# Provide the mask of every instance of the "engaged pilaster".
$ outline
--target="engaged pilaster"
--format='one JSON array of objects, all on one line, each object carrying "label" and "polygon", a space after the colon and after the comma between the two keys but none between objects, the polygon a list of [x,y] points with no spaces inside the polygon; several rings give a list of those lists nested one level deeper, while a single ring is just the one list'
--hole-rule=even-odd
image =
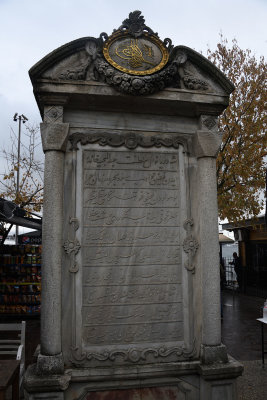
[{"label": "engaged pilaster", "polygon": [[[49,117],[45,115],[45,120],[50,122],[41,123],[41,131],[43,148],[45,155],[44,192],[43,221],[42,235],[43,241],[42,268],[42,302],[41,325],[41,353],[38,358],[37,369],[41,374],[56,374],[63,373],[64,369],[61,340],[61,269],[62,247],[63,205],[64,154],[69,130],[69,124],[61,122],[62,118],[62,107],[50,107]],[[56,122],[52,122],[52,117],[56,118]]]},{"label": "engaged pilaster", "polygon": [[200,121],[200,128],[196,133],[194,146],[197,159],[198,172],[199,220],[199,233],[201,238],[200,261],[202,268],[202,299],[203,303],[202,326],[202,359],[204,363],[212,363],[218,361],[227,362],[227,356],[225,348],[221,343],[220,301],[219,251],[218,234],[217,184],[216,177],[216,157],[218,153],[221,142],[221,137],[218,133],[216,119],[209,116],[201,116]]}]

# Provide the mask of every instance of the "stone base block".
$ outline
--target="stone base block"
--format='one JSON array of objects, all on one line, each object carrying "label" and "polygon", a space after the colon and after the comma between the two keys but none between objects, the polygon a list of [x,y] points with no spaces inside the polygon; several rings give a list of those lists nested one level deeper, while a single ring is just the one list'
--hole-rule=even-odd
[{"label": "stone base block", "polygon": [[46,375],[63,374],[64,372],[64,362],[62,353],[56,355],[50,356],[39,354],[37,360],[37,364],[36,373],[39,375]]},{"label": "stone base block", "polygon": [[59,393],[60,392],[38,393],[29,393],[25,391],[24,394],[24,396],[25,400],[39,400],[43,399],[58,400],[64,400],[64,394],[63,392]]},{"label": "stone base block", "polygon": [[63,400],[64,398],[64,392],[67,388],[71,377],[67,374],[57,375],[40,375],[39,370],[37,374],[37,365],[33,364],[28,367],[25,374],[24,381],[24,391],[25,399],[28,400],[46,399]]},{"label": "stone base block", "polygon": [[124,389],[119,389],[99,391],[91,391],[86,388],[82,390],[76,386],[70,387],[65,394],[65,400],[75,399],[80,400],[164,400],[195,400],[199,399],[199,390],[191,385],[185,382],[179,380],[175,385],[171,385],[151,387],[136,388]]},{"label": "stone base block", "polygon": [[200,395],[199,400],[237,400],[236,378],[242,374],[243,370],[243,366],[239,362],[228,356],[230,361],[226,363],[216,363],[208,365],[199,365],[198,369],[200,374]]},{"label": "stone base block", "polygon": [[112,370],[92,368],[66,370],[63,375],[38,375],[36,364],[30,366],[26,371],[24,384],[26,400],[40,400],[44,399],[63,400],[160,400],[237,400],[236,385],[236,378],[242,374],[243,366],[229,356],[229,361],[225,363],[219,362],[211,364],[202,364],[198,361],[157,366],[157,370],[146,369],[142,371],[135,367],[121,368]]},{"label": "stone base block", "polygon": [[210,346],[202,345],[201,348],[201,354],[202,364],[207,365],[215,364],[220,363],[228,363],[228,358],[227,351],[225,345],[221,344],[222,345],[214,346]]}]

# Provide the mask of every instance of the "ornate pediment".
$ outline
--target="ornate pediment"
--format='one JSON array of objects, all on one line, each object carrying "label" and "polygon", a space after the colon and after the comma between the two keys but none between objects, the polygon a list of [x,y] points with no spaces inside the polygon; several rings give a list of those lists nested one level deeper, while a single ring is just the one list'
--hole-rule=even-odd
[{"label": "ornate pediment", "polygon": [[167,38],[162,41],[157,34],[145,24],[145,20],[140,11],[134,11],[123,21],[122,25],[109,36],[105,33],[101,33],[99,38],[82,38],[65,45],[48,55],[30,70],[30,75],[33,82],[40,78],[45,78],[55,81],[95,81],[105,83],[122,93],[132,95],[146,95],[155,93],[166,88],[173,88],[210,93],[230,94],[233,90],[233,86],[217,68],[205,58],[193,50],[183,46],[174,47],[171,40]]}]

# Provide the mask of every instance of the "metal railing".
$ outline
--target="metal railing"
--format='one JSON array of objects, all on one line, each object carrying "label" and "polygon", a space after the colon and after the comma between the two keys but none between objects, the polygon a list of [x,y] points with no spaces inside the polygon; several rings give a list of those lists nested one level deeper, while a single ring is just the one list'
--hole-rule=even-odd
[{"label": "metal railing", "polygon": [[267,267],[253,266],[246,266],[242,267],[242,278],[240,287],[238,284],[237,278],[234,267],[232,258],[223,258],[224,278],[222,284],[223,288],[242,292],[248,295],[267,298]]}]

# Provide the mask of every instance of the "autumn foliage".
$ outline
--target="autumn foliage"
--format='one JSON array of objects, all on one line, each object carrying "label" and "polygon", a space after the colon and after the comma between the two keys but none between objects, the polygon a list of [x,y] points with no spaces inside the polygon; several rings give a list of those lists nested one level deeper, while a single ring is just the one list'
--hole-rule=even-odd
[{"label": "autumn foliage", "polygon": [[[39,132],[39,128],[35,127],[26,127],[24,134],[24,140],[21,141],[21,155],[18,161],[17,137],[13,130],[11,133],[10,142],[10,149],[2,149],[2,156],[6,162],[6,172],[0,175],[0,197],[11,201],[17,204],[22,208],[28,211],[40,212],[42,207],[43,199],[43,161],[38,159],[37,154],[37,150],[40,145]],[[17,192],[17,176],[18,166],[20,170],[19,189]]]},{"label": "autumn foliage", "polygon": [[234,222],[247,217],[258,215],[262,209],[264,204],[263,193],[265,186],[266,160],[267,151],[266,116],[266,64],[263,56],[258,59],[247,49],[242,51],[236,40],[232,40],[232,45],[228,46],[227,40],[221,36],[221,40],[218,44],[215,51],[208,50],[208,57],[226,76],[234,85],[236,89],[231,95],[229,107],[224,112],[219,120],[219,128],[223,135],[222,145],[217,160],[218,204],[220,218]]}]

